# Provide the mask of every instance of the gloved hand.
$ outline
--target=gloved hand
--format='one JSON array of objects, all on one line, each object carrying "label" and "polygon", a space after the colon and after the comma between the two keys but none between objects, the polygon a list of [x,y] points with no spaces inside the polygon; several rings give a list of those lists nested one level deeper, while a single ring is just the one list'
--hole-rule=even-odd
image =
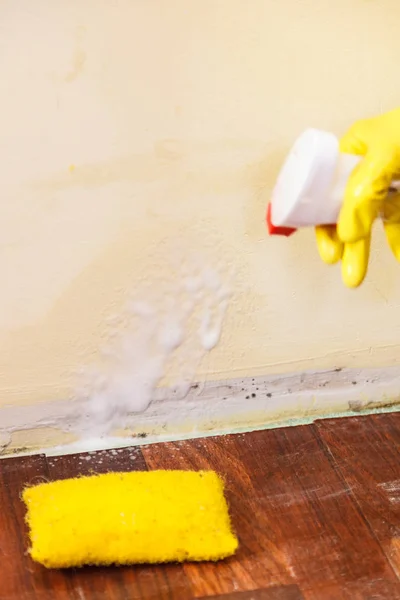
[{"label": "gloved hand", "polygon": [[391,182],[400,178],[400,108],[380,116],[356,122],[340,142],[340,152],[361,155],[365,157],[354,170],[348,181],[343,204],[337,226],[320,226],[316,228],[317,245],[320,256],[325,263],[332,264],[342,260],[342,279],[347,287],[357,287],[362,283],[367,271],[373,222],[378,216],[382,217],[387,240],[396,259],[400,261],[400,193],[387,195]]}]

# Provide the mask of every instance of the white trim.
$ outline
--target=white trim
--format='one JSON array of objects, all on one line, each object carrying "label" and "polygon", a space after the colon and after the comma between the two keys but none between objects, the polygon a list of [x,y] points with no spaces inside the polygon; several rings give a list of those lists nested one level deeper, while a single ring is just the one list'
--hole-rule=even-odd
[{"label": "white trim", "polygon": [[[179,398],[176,390],[158,390],[157,397],[146,412],[128,415],[123,435],[100,439],[81,439],[75,443],[61,447],[52,445],[42,450],[47,454],[66,453],[171,440],[297,424],[339,414],[344,416],[379,410],[395,410],[400,404],[400,366],[375,369],[348,369],[325,371],[309,371],[298,374],[213,381],[192,385],[185,398]],[[23,406],[7,406],[0,409],[0,450],[3,456],[27,454],[39,451],[37,441],[32,443],[32,434],[39,429],[53,429],[62,445],[64,434],[74,432],[85,410],[85,403],[78,401],[62,401]],[[18,447],[12,440],[18,431]]]}]

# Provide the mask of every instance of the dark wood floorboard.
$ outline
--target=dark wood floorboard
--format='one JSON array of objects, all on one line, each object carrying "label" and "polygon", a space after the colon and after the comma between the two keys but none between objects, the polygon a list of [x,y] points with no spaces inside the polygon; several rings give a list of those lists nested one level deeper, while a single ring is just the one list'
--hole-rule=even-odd
[{"label": "dark wood floorboard", "polygon": [[[274,586],[267,588],[250,591],[240,592],[235,592],[223,595],[213,596],[211,600],[304,600],[304,599],[297,585],[290,585],[288,586]],[[205,600],[211,596],[208,596],[198,600]]]},{"label": "dark wood floorboard", "polygon": [[[215,469],[225,478],[227,487],[227,498],[230,506],[233,523],[240,540],[240,546],[236,557],[217,564],[211,563],[188,564],[184,567],[197,596],[220,595],[230,593],[240,590],[253,590],[257,588],[291,583],[291,577],[286,567],[286,556],[276,548],[276,540],[266,533],[264,509],[260,504],[261,495],[254,485],[250,472],[244,459],[247,454],[251,454],[255,451],[254,437],[249,438],[245,436],[229,436],[147,446],[142,449],[147,464],[150,469],[164,468],[173,469]],[[243,443],[245,439],[249,441],[249,445]]]},{"label": "dark wood floorboard", "polygon": [[38,483],[48,479],[46,460],[43,455],[29,457],[0,460],[0,600],[46,600],[52,598],[63,600],[80,600],[74,591],[70,581],[62,572],[46,570],[32,562],[27,553],[28,546],[27,531],[24,520],[25,512],[24,506],[20,498],[21,493],[25,485],[29,483]]},{"label": "dark wood floorboard", "polygon": [[[393,414],[322,421],[313,425],[117,450],[49,458],[42,456],[0,460],[0,600],[187,600],[211,598],[224,600],[400,600],[400,468],[400,415]],[[232,519],[241,543],[237,556],[224,562],[125,568],[87,568],[62,572],[47,570],[33,563],[27,554],[27,540],[23,506],[20,495],[24,485],[41,481],[112,471],[143,470],[147,468],[215,469],[225,477]]]},{"label": "dark wood floorboard", "polygon": [[371,580],[368,576],[363,579],[353,582],[339,584],[304,590],[303,593],[304,600],[398,600],[400,597],[400,587],[398,581],[378,580]]},{"label": "dark wood floorboard", "polygon": [[333,458],[337,469],[342,475],[355,498],[365,518],[396,573],[400,577],[400,414],[383,414],[372,416],[316,422],[319,432]]},{"label": "dark wood floorboard", "polygon": [[112,472],[127,472],[148,470],[143,456],[139,447],[74,454],[47,458],[48,473],[51,480],[105,473]]},{"label": "dark wood floorboard", "polygon": [[396,577],[343,479],[332,462],[331,458],[318,435],[318,428],[311,426],[255,432],[243,435],[230,436],[148,446],[142,449],[148,468],[214,468],[226,477],[227,495],[241,545],[237,556],[220,565],[209,564],[185,565],[185,570],[197,595],[233,593],[239,585],[242,590],[294,583],[305,589],[315,589],[329,585],[345,586],[367,576],[372,580],[397,583]]}]

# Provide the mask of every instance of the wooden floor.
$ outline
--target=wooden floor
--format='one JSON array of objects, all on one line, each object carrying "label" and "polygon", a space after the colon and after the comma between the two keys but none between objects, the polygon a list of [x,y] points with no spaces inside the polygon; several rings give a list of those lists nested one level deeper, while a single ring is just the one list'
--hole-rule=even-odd
[{"label": "wooden floor", "polygon": [[[400,413],[321,421],[312,425],[180,442],[47,459],[42,455],[0,461],[0,600],[84,600],[105,598],[111,600],[184,600],[213,597],[222,600],[317,600],[400,599]],[[86,569],[64,572],[47,570],[33,563],[28,556],[23,506],[19,497],[23,486],[28,483],[97,472],[160,469],[215,469],[225,477],[233,522],[240,540],[240,549],[234,558],[218,564],[192,564],[131,568]]]}]

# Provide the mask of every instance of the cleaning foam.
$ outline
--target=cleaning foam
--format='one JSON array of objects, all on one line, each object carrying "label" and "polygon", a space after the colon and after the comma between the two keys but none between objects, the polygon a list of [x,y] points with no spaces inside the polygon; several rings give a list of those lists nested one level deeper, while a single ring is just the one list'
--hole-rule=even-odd
[{"label": "cleaning foam", "polygon": [[211,266],[205,265],[191,273],[181,272],[174,288],[170,289],[164,298],[145,298],[131,300],[110,325],[109,339],[102,350],[101,362],[83,370],[81,376],[82,383],[76,395],[78,399],[84,398],[84,412],[79,416],[78,435],[87,439],[107,436],[119,428],[125,428],[134,414],[145,411],[157,394],[160,385],[173,372],[175,381],[168,381],[168,391],[183,398],[189,390],[198,365],[207,352],[211,351],[218,343],[230,295],[230,286],[227,281],[228,277]]}]

